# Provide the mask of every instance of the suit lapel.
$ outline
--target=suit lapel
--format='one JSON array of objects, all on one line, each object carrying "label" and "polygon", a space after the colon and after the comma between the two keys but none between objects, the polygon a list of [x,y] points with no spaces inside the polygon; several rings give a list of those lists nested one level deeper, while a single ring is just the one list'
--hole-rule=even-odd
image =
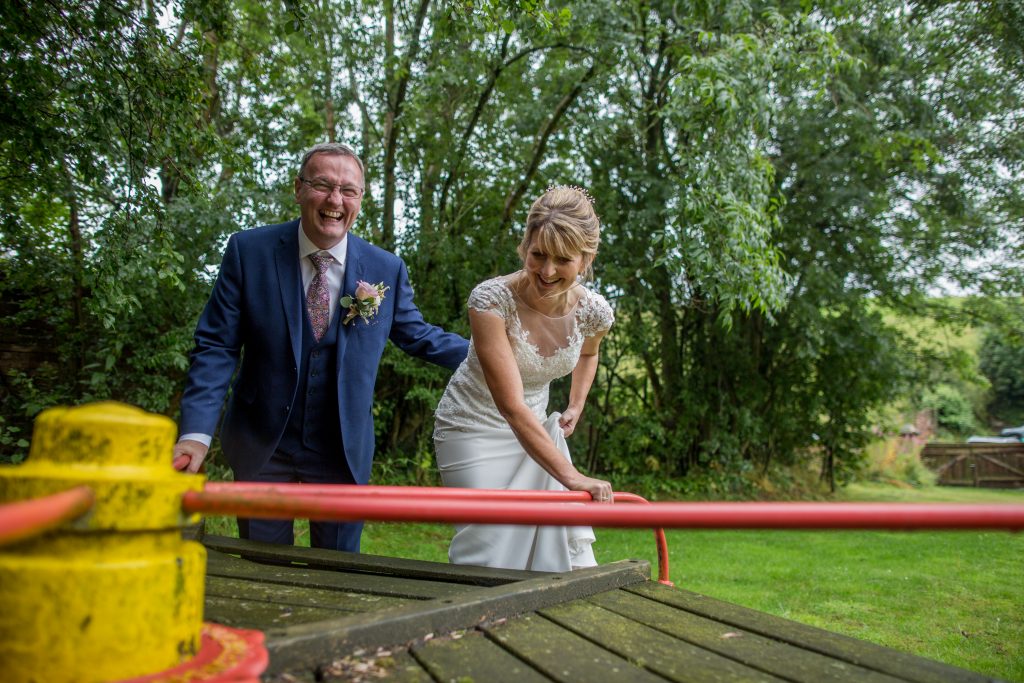
[{"label": "suit lapel", "polygon": [[299,359],[302,343],[302,326],[303,322],[302,309],[304,301],[302,296],[297,234],[298,226],[297,221],[287,224],[287,233],[282,235],[276,249],[275,258],[282,305],[288,329],[296,368],[300,365]]},{"label": "suit lapel", "polygon": [[[362,272],[363,266],[362,260],[363,250],[361,241],[353,235],[349,234],[348,238],[345,269],[342,288],[340,296],[355,295],[357,281],[363,278]],[[356,324],[358,320],[351,321],[346,325],[340,323],[348,311],[339,307],[338,312],[340,326],[337,345],[337,365],[339,373],[343,366],[342,362],[347,344],[350,329]]]}]

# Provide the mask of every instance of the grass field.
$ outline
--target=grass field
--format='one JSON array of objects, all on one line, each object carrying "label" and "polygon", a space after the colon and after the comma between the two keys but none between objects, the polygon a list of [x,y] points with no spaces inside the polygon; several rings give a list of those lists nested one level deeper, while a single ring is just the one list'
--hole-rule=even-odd
[{"label": "grass field", "polygon": [[[1024,682],[1024,535],[992,532],[914,532],[668,531],[672,580],[681,587],[713,597],[1011,681]],[[362,549],[365,553],[445,562],[451,531],[448,525],[370,524],[364,533]],[[845,490],[840,499],[854,501],[1024,503],[1024,492],[935,487],[919,490],[873,485],[853,485]],[[599,529],[596,550],[600,563],[633,557],[648,560],[656,574],[656,552],[652,532],[639,530]]]}]

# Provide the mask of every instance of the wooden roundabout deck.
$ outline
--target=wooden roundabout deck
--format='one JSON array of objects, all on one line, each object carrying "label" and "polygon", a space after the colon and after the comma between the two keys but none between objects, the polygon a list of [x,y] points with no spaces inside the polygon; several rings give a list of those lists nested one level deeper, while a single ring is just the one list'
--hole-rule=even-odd
[{"label": "wooden roundabout deck", "polygon": [[208,550],[205,620],[265,631],[271,662],[264,679],[275,683],[350,680],[497,682],[566,681],[795,681],[918,682],[988,681],[992,678],[650,581],[648,562],[628,560],[563,574],[498,570],[263,544],[209,535],[203,541]]}]

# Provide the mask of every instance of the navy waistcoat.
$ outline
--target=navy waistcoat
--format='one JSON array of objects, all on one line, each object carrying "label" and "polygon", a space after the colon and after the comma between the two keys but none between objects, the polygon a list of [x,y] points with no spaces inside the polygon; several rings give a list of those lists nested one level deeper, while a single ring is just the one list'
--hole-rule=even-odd
[{"label": "navy waistcoat", "polygon": [[336,347],[343,310],[337,309],[323,337],[318,343],[314,338],[308,316],[303,305],[303,329],[298,376],[298,384],[288,423],[279,445],[280,450],[296,454],[302,448],[345,461],[339,416],[337,381],[340,381],[336,359]]}]

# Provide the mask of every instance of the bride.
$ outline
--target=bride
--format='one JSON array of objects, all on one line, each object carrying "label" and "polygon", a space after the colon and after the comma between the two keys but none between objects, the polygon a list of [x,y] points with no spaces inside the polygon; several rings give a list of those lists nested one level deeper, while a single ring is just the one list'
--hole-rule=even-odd
[{"label": "bride", "polygon": [[[519,253],[524,269],[485,281],[474,288],[468,300],[471,339],[468,357],[453,375],[436,410],[434,438],[437,461],[443,484],[453,487],[587,491],[595,501],[611,502],[611,484],[583,475],[572,465],[566,441],[577,425],[596,372],[599,346],[614,319],[606,299],[581,284],[592,268],[599,241],[599,223],[589,195],[580,188],[561,186],[548,189],[531,207]],[[597,565],[591,546],[595,539],[590,527],[476,525],[458,525],[448,553],[452,563],[557,572]],[[561,413],[547,414],[550,381],[572,373],[569,406]]]}]

